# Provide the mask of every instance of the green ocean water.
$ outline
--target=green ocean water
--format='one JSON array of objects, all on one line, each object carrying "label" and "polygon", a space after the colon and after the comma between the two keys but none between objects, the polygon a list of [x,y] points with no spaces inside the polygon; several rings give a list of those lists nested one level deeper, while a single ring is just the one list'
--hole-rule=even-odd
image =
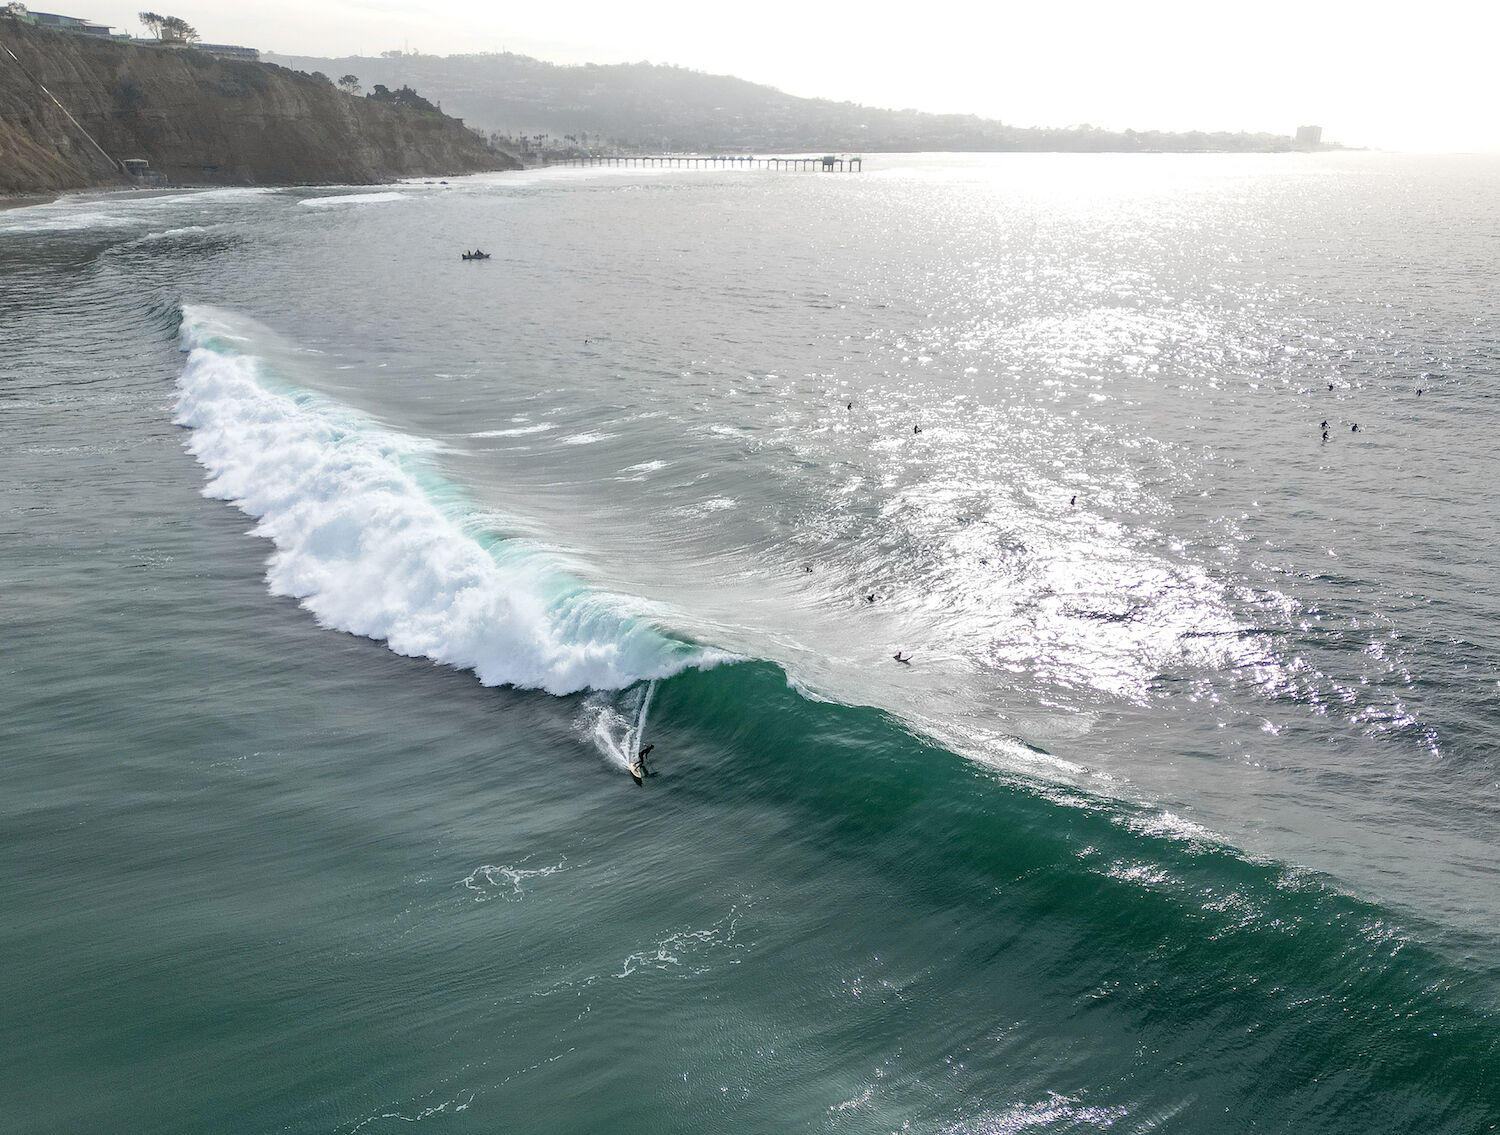
[{"label": "green ocean water", "polygon": [[[0,959],[7,977],[0,1127],[18,1131],[787,1131],[1485,1131],[1500,1123],[1497,696],[1493,390],[1500,358],[1491,290],[1500,166],[1489,158],[1151,156],[884,157],[855,177],[693,172],[520,174],[372,190],[227,191],[77,198],[0,215],[6,681],[0,685]],[[635,786],[621,756],[645,742],[655,775]]]}]

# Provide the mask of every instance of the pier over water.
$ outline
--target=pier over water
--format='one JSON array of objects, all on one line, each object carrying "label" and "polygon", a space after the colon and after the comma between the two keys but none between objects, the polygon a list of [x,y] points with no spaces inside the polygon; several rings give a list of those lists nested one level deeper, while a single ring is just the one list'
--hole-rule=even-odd
[{"label": "pier over water", "polygon": [[650,167],[767,169],[830,172],[858,172],[862,170],[862,156],[826,155],[818,157],[729,156],[679,155],[596,155],[550,158],[542,163],[546,166],[612,166],[646,168]]}]

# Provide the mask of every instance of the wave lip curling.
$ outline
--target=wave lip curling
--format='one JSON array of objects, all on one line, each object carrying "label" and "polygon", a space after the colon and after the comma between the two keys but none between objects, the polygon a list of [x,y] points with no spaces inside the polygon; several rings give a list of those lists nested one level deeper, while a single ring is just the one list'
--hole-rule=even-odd
[{"label": "wave lip curling", "polygon": [[420,442],[370,422],[327,398],[278,383],[246,346],[254,340],[254,326],[226,312],[197,306],[184,309],[180,335],[187,360],[180,376],[174,422],[193,431],[188,450],[209,473],[204,495],[230,502],[258,521],[253,533],[274,543],[266,576],[272,593],[294,597],[325,626],[385,641],[394,652],[474,671],[483,684],[542,689],[554,695],[621,688],[714,661],[708,652],[665,635],[644,618],[645,604],[594,590],[564,571],[554,556],[526,540],[491,537],[466,520],[465,509],[438,498],[429,488],[438,478],[419,461]]}]

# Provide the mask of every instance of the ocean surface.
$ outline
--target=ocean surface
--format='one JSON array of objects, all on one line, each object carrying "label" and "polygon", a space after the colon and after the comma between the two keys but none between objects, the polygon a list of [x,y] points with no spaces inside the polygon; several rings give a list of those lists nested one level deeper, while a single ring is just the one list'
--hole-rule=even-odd
[{"label": "ocean surface", "polygon": [[[0,974],[0,1131],[34,1133],[364,1132],[1477,1133],[1500,1126],[1500,157],[879,155],[859,174],[563,169],[391,186],[84,195],[0,213]],[[626,758],[648,744],[650,776],[635,784]]]}]

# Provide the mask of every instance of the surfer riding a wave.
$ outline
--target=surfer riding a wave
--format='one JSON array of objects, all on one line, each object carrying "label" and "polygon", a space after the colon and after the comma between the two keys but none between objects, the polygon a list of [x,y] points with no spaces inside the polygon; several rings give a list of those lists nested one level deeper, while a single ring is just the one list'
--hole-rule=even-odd
[{"label": "surfer riding a wave", "polygon": [[629,765],[629,771],[637,784],[641,784],[645,776],[652,775],[646,767],[646,758],[653,748],[654,744],[646,746],[640,750],[634,763]]}]

